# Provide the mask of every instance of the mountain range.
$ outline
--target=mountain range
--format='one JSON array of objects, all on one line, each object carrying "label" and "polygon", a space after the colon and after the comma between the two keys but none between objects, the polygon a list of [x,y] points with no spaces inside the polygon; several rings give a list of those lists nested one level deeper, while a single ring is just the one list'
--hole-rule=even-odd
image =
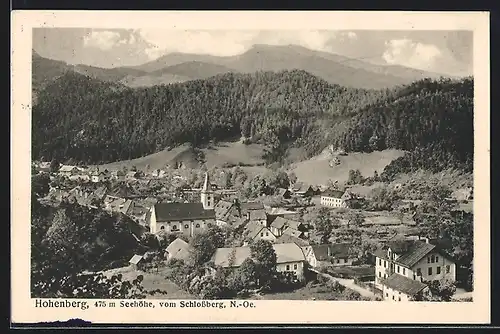
[{"label": "mountain range", "polygon": [[304,70],[330,83],[346,87],[370,89],[389,88],[410,83],[425,78],[437,78],[444,75],[401,66],[389,65],[378,65],[365,61],[350,58],[327,52],[314,51],[297,45],[278,46],[264,45],[254,45],[251,49],[240,55],[223,57],[208,55],[180,53],[170,53],[150,62],[138,66],[130,67],[102,68],[79,64],[73,65],[63,62],[42,57],[33,49],[33,86],[35,93],[48,82],[68,71],[72,71],[101,80],[120,83],[130,87],[147,87],[156,85],[176,83],[209,78],[216,75],[230,72],[237,73],[252,73],[258,71]]}]

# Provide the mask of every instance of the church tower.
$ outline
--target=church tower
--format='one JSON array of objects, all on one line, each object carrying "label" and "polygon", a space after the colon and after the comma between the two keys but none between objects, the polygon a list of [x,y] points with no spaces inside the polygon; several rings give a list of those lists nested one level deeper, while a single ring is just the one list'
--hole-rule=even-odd
[{"label": "church tower", "polygon": [[214,198],[212,189],[211,184],[209,180],[208,172],[205,173],[205,178],[202,190],[201,191],[201,201],[205,210],[213,210],[214,208]]}]

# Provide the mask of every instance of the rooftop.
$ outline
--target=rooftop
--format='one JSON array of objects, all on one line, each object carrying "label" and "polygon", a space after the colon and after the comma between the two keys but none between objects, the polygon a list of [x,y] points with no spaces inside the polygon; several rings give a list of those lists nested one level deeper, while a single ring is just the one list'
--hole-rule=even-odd
[{"label": "rooftop", "polygon": [[410,296],[414,296],[428,286],[417,280],[413,280],[401,275],[394,273],[382,282],[383,284],[388,287],[395,290],[406,294]]},{"label": "rooftop", "polygon": [[208,219],[215,219],[215,210],[204,210],[202,203],[159,203],[154,205],[157,223],[158,222],[180,220]]}]

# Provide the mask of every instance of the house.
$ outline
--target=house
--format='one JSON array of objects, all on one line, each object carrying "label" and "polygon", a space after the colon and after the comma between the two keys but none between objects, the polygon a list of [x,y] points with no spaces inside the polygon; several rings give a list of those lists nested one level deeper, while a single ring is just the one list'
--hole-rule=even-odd
[{"label": "house", "polygon": [[210,182],[208,177],[208,173],[205,173],[205,181],[201,193],[201,203],[158,203],[152,206],[149,221],[150,233],[156,233],[159,231],[164,230],[169,233],[180,233],[191,237],[200,232],[216,224],[216,220],[214,206],[214,196],[210,186]]},{"label": "house", "polygon": [[248,215],[250,211],[259,210],[264,210],[265,208],[263,203],[259,202],[245,202],[240,204],[241,210],[241,214],[248,217]]},{"label": "house", "polygon": [[270,225],[270,229],[272,233],[278,237],[284,234],[287,229],[289,235],[297,237],[301,237],[305,236],[303,232],[305,232],[305,228],[303,224],[299,222],[293,220],[287,219],[280,217],[275,218]]},{"label": "house", "polygon": [[291,193],[289,189],[282,188],[278,188],[277,191],[277,195],[282,198],[285,199],[290,199],[291,197]]},{"label": "house", "polygon": [[309,241],[306,239],[304,239],[292,236],[288,234],[284,234],[279,237],[278,236],[274,242],[275,244],[292,243],[296,244],[300,247],[305,247],[310,245]]},{"label": "house", "polygon": [[185,263],[189,261],[191,253],[192,250],[190,245],[185,241],[182,239],[178,238],[176,239],[170,243],[166,249],[165,254],[167,261],[171,261],[172,259],[183,260]]},{"label": "house", "polygon": [[266,240],[272,242],[276,241],[276,237],[267,227],[256,221],[251,221],[246,225],[245,230],[245,242],[246,244],[254,242],[260,240]]},{"label": "house", "polygon": [[[293,243],[289,243],[287,244],[273,244],[273,248],[276,254],[277,259],[276,262],[276,270],[279,272],[283,272],[292,274],[299,280],[304,280],[304,274],[305,258],[301,248],[297,245]],[[244,247],[222,248],[218,248],[213,257],[213,261],[215,265],[225,268],[238,268],[246,259],[251,257],[251,251],[249,246],[242,246]]]},{"label": "house", "polygon": [[427,285],[417,280],[414,280],[399,274],[395,273],[385,279],[383,283],[382,288],[383,299],[386,301],[410,301],[418,299],[422,295],[430,293]]},{"label": "house", "polygon": [[147,224],[147,219],[148,213],[150,210],[149,208],[139,204],[136,200],[132,200],[125,214],[138,223],[143,226]]},{"label": "house", "polygon": [[357,258],[351,255],[349,251],[351,246],[349,243],[337,243],[333,244],[313,245],[303,248],[304,252],[307,262],[313,267],[319,267],[323,265],[334,266],[340,266],[353,265]]},{"label": "house", "polygon": [[135,270],[140,270],[142,267],[143,262],[144,264],[143,258],[144,257],[136,254],[129,260],[129,266]]},{"label": "house", "polygon": [[456,281],[456,265],[453,259],[449,255],[442,251],[440,247],[430,243],[427,238],[422,240],[395,240],[387,242],[386,247],[375,252],[375,285],[379,288],[383,288],[384,280],[394,274],[400,275],[412,280],[418,281],[423,283],[434,280],[448,279],[452,281]]},{"label": "house", "polygon": [[115,170],[110,173],[110,179],[112,180],[123,181],[125,178],[125,172],[124,172],[121,170]]},{"label": "house", "polygon": [[237,218],[241,217],[241,209],[239,208],[239,204],[236,200],[232,202],[230,201],[221,200],[217,202],[214,208],[215,212],[216,220],[216,224],[219,226],[230,224],[231,226],[235,222]]},{"label": "house", "polygon": [[348,207],[348,201],[352,199],[354,197],[347,191],[334,190],[330,190],[325,192],[321,195],[320,204],[324,206],[336,208],[344,208]]},{"label": "house", "polygon": [[153,177],[162,178],[166,175],[166,174],[165,170],[159,169],[155,169],[151,174]]},{"label": "house", "polygon": [[97,167],[97,169],[91,172],[91,181],[95,183],[102,182],[109,180],[111,178],[111,174],[107,169],[103,171],[100,171]]},{"label": "house", "polygon": [[292,192],[296,195],[303,197],[311,197],[317,194],[318,190],[319,189],[310,185],[307,185],[301,182],[296,182],[292,187]]},{"label": "house", "polygon": [[78,175],[80,172],[79,168],[77,166],[67,165],[62,165],[58,172],[61,176],[68,177],[68,178],[71,176]]},{"label": "house", "polygon": [[254,210],[248,211],[247,216],[247,220],[250,222],[256,222],[259,224],[263,226],[267,226],[267,217],[266,213],[264,209],[259,209],[261,210]]},{"label": "house", "polygon": [[[131,207],[132,201],[129,199],[119,198],[115,198],[115,199],[108,203],[105,202],[104,207],[105,210],[112,212],[119,212],[125,214],[128,212],[130,205]],[[109,198],[105,198],[108,199],[112,197],[110,196]]]}]

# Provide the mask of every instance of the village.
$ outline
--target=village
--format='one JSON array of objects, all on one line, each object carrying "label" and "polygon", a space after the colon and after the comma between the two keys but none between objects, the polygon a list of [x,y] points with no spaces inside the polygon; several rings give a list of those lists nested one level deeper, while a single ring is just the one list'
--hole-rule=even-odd
[{"label": "village", "polygon": [[[233,274],[231,285],[239,298],[317,299],[406,301],[419,300],[466,300],[471,298],[471,292],[463,288],[460,267],[442,244],[445,240],[432,239],[422,233],[421,222],[425,217],[417,209],[421,201],[394,196],[389,200],[385,198],[397,193],[405,185],[397,184],[387,193],[376,194],[357,191],[356,182],[341,184],[330,182],[325,185],[308,185],[282,172],[276,172],[272,181],[264,182],[260,176],[249,176],[240,168],[212,170],[191,170],[180,168],[170,168],[151,170],[109,170],[96,167],[89,168],[36,161],[33,165],[33,173],[48,176],[50,183],[48,195],[39,200],[52,205],[67,202],[123,214],[137,224],[131,231],[138,240],[144,240],[154,236],[159,246],[153,251],[134,255],[126,268],[116,269],[128,273],[146,273],[156,281],[169,280],[181,290],[209,299],[218,297],[215,293],[204,293],[203,282],[212,282],[220,270],[239,274],[237,285]],[[283,277],[282,286],[262,289],[259,279],[246,278],[250,282],[241,282],[258,251],[270,246],[275,255],[274,270]],[[204,269],[193,274],[193,253],[201,253],[196,249],[196,237],[216,230],[225,232],[223,243],[215,244],[209,257],[197,264]],[[466,195],[446,199],[455,206],[465,203],[472,205],[472,189]],[[437,288],[433,282],[452,284],[453,288]],[[357,179],[354,171],[351,179]]]}]

